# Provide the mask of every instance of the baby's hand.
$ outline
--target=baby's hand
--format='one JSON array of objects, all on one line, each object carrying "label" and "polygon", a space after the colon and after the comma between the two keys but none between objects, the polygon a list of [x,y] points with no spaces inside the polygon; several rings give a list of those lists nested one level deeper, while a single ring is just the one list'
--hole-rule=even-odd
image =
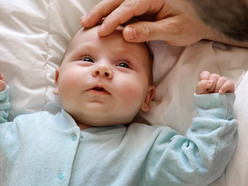
[{"label": "baby's hand", "polygon": [[233,82],[225,77],[220,76],[217,74],[211,74],[207,71],[204,71],[200,73],[199,77],[199,81],[196,88],[196,94],[201,94],[218,93],[222,94],[227,93],[234,93],[235,89],[235,86]]},{"label": "baby's hand", "polygon": [[3,91],[6,87],[6,82],[5,82],[3,74],[0,72],[0,91]]}]

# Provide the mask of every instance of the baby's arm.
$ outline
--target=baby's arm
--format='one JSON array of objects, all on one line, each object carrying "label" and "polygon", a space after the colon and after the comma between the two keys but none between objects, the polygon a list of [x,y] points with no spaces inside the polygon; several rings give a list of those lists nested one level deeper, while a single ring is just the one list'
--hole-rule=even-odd
[{"label": "baby's arm", "polygon": [[199,81],[196,88],[196,94],[201,94],[218,93],[222,94],[227,93],[234,93],[235,87],[233,82],[225,77],[221,77],[217,74],[211,74],[207,71],[204,71],[200,73],[199,77]]},{"label": "baby's arm", "polygon": [[162,185],[165,181],[169,186],[190,185],[208,185],[219,177],[224,171],[237,145],[237,122],[234,118],[233,109],[233,104],[235,99],[234,90],[234,84],[230,81],[223,77],[204,71],[200,75],[200,80],[197,86],[195,95],[194,95],[196,111],[199,113],[193,118],[192,125],[187,132],[186,137],[178,134],[176,132],[168,134],[169,131],[161,132],[154,145],[154,150],[150,152],[151,161],[148,162],[149,171],[151,172],[151,185]]}]

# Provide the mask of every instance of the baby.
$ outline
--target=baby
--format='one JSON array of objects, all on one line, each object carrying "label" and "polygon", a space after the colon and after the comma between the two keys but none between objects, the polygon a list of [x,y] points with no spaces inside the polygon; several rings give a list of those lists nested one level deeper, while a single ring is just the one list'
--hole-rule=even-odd
[{"label": "baby", "polygon": [[194,98],[198,115],[193,119],[192,126],[188,129],[186,137],[180,135],[174,130],[166,126],[150,125],[133,123],[133,120],[139,111],[148,113],[155,89],[152,83],[152,58],[145,43],[129,43],[124,40],[120,31],[116,31],[111,35],[99,38],[96,27],[89,29],[80,29],[75,35],[69,44],[60,68],[56,72],[54,93],[59,95],[62,106],[62,111],[54,115],[45,111],[16,117],[13,122],[7,122],[9,105],[8,98],[8,88],[1,73],[0,78],[0,141],[1,185],[54,185],[87,185],[92,186],[106,185],[127,186],[150,185],[165,185],[169,186],[182,185],[192,185],[203,186],[212,182],[223,172],[235,149],[237,140],[237,123],[233,116],[234,84],[225,78],[205,71],[200,74]]}]

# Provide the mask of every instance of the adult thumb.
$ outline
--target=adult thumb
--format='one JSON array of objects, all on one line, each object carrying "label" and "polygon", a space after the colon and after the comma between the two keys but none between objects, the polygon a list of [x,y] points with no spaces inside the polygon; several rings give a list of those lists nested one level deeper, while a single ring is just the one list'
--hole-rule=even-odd
[{"label": "adult thumb", "polygon": [[[201,25],[194,20],[188,15],[181,15],[177,16],[165,18],[154,22],[149,22],[143,21],[130,24],[125,27],[123,31],[123,38],[129,42],[140,42],[156,40],[164,41],[168,44],[176,46],[186,46],[190,44],[196,43],[198,41],[203,38],[202,33],[206,31],[200,31],[203,29]],[[194,25],[194,27],[191,26]]]},{"label": "adult thumb", "polygon": [[153,22],[146,21],[142,21],[127,25],[124,29],[123,32],[123,36],[126,41],[133,42],[142,42],[146,41],[159,40],[164,41],[169,44],[175,44],[173,39],[177,40],[180,35],[183,30],[183,24],[181,24],[177,17],[169,17],[171,18],[167,18]]},{"label": "adult thumb", "polygon": [[[140,21],[135,23],[127,25],[124,29],[123,32],[123,36],[126,41],[133,42],[141,42],[154,40],[158,39],[159,31],[159,29],[157,25],[159,23],[154,22]],[[159,39],[160,41],[161,39],[161,38]]]}]

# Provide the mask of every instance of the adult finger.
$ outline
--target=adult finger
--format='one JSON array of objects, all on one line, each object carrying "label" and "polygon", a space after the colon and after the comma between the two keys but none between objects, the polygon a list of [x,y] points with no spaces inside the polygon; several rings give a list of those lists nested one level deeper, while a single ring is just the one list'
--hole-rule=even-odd
[{"label": "adult finger", "polygon": [[182,41],[180,37],[179,32],[181,29],[181,25],[178,25],[178,22],[175,21],[174,18],[168,18],[166,19],[154,22],[148,22],[146,21],[138,22],[128,25],[124,28],[123,33],[124,39],[130,42],[140,42],[158,40],[164,41],[169,44],[176,46],[185,46],[186,42]]},{"label": "adult finger", "polygon": [[[126,40],[130,42],[139,42],[157,40],[161,40],[171,45],[178,46],[184,46],[195,43],[202,39],[202,35],[198,33],[194,33],[196,32],[192,27],[192,25],[190,26],[184,23],[186,22],[190,19],[189,15],[184,14],[180,14],[153,22],[137,22],[126,26],[123,31],[123,35]],[[191,23],[193,22],[188,21]]]},{"label": "adult finger", "polygon": [[100,22],[100,20],[104,17],[108,15],[120,5],[124,0],[102,0],[92,8],[89,10],[87,14],[81,17],[80,21],[82,26],[86,28],[92,27],[93,26]]},{"label": "adult finger", "polygon": [[155,1],[151,0],[126,0],[109,15],[106,17],[103,23],[100,27],[98,33],[100,36],[104,36],[108,35],[114,31],[118,26],[125,23],[132,18],[138,16],[146,14],[150,14],[159,13],[159,11],[164,11],[165,8],[163,8],[165,3],[164,1],[160,0]]},{"label": "adult finger", "polygon": [[139,15],[134,9],[136,8],[130,3],[126,3],[130,1],[124,1],[121,5],[106,17],[103,22],[98,31],[99,36],[106,36],[110,34],[115,31],[118,26],[125,23],[133,17]]}]

